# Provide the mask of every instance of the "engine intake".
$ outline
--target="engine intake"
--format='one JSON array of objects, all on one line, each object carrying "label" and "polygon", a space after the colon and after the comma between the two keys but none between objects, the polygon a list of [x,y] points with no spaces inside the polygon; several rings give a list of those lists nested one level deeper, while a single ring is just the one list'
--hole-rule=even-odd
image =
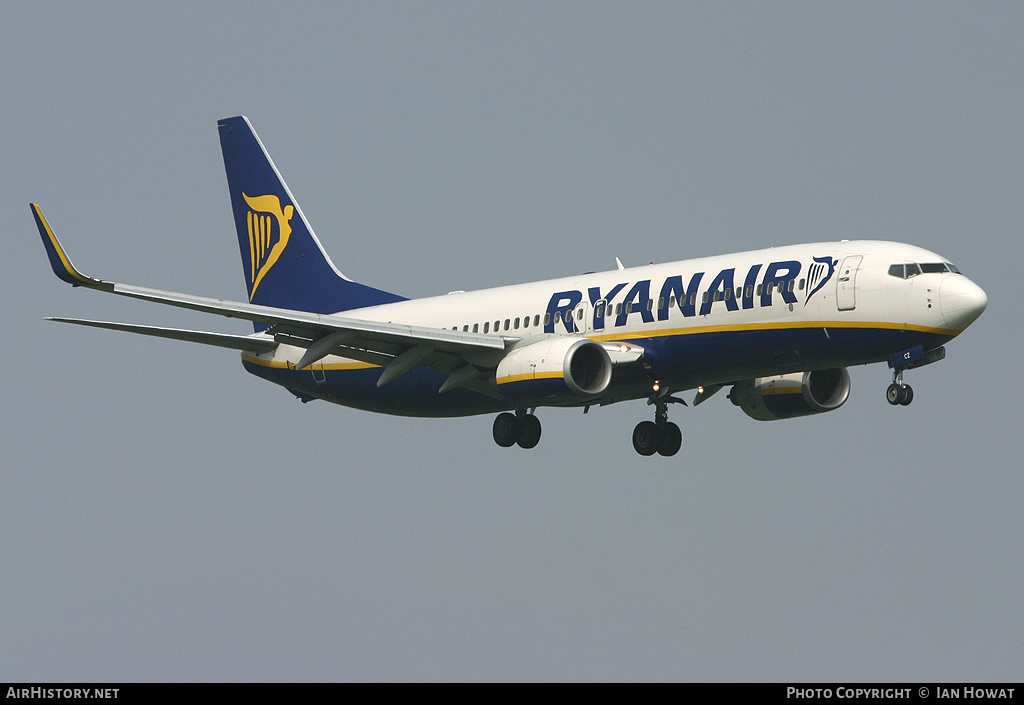
[{"label": "engine intake", "polygon": [[848,371],[843,367],[747,380],[734,385],[729,396],[733,404],[740,407],[748,416],[757,420],[776,420],[816,414],[834,410],[843,405],[849,396],[851,384]]},{"label": "engine intake", "polygon": [[582,397],[593,397],[605,391],[611,381],[612,365],[607,352],[597,343],[588,339],[565,336],[558,336],[515,348],[505,356],[497,366],[495,380],[501,393],[509,398],[526,402],[530,400],[547,403],[577,400]]}]

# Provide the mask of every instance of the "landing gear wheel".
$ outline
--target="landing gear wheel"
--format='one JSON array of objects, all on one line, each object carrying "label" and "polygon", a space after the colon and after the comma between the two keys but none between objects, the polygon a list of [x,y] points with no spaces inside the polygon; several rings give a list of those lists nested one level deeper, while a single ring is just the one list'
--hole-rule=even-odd
[{"label": "landing gear wheel", "polygon": [[914,395],[912,387],[908,385],[904,385],[902,389],[902,397],[899,402],[900,405],[905,406],[909,405],[913,401]]},{"label": "landing gear wheel", "polygon": [[669,422],[664,425],[660,432],[660,438],[657,445],[657,452],[661,455],[667,457],[673,456],[680,450],[682,443],[682,434],[680,428],[676,424]]},{"label": "landing gear wheel", "polygon": [[515,415],[511,413],[506,412],[500,414],[495,418],[492,431],[494,440],[500,447],[510,447],[516,443],[519,437],[519,422]]},{"label": "landing gear wheel", "polygon": [[886,398],[889,404],[894,405],[899,405],[904,396],[902,386],[896,383],[891,383],[887,389],[886,394]]},{"label": "landing gear wheel", "polygon": [[539,420],[534,414],[524,414],[518,421],[519,430],[516,442],[522,449],[529,449],[535,447],[539,442],[541,435],[541,425]]},{"label": "landing gear wheel", "polygon": [[914,395],[912,387],[894,382],[887,388],[886,397],[888,402],[892,405],[898,405],[907,406],[913,401]]},{"label": "landing gear wheel", "polygon": [[661,435],[657,426],[654,422],[649,421],[639,422],[635,428],[633,434],[633,442],[634,448],[640,455],[647,456],[653,455],[658,449]]}]

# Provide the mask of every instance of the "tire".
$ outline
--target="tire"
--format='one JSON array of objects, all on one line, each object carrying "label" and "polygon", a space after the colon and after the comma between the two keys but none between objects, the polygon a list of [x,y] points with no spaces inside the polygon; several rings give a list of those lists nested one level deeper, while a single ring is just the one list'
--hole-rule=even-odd
[{"label": "tire", "polygon": [[894,405],[899,405],[903,396],[901,386],[895,383],[889,385],[886,392],[886,398],[889,404]]},{"label": "tire", "polygon": [[539,442],[541,435],[541,424],[538,418],[532,414],[526,414],[518,421],[519,431],[516,442],[522,449],[529,449],[535,447]]},{"label": "tire", "polygon": [[899,402],[899,404],[903,406],[907,406],[912,403],[914,396],[913,389],[908,385],[904,385],[902,392],[902,396]]},{"label": "tire", "polygon": [[661,456],[670,457],[676,454],[680,450],[682,443],[682,434],[680,428],[675,424],[670,422],[665,424],[661,430],[659,442],[657,447],[657,451]]},{"label": "tire", "polygon": [[519,435],[519,422],[514,414],[505,412],[500,414],[495,418],[492,430],[493,437],[496,444],[502,447],[510,447],[517,442]]},{"label": "tire", "polygon": [[657,450],[659,445],[660,435],[657,425],[653,422],[649,421],[645,421],[639,423],[635,428],[633,434],[633,445],[636,452],[643,456],[649,456],[654,454]]}]

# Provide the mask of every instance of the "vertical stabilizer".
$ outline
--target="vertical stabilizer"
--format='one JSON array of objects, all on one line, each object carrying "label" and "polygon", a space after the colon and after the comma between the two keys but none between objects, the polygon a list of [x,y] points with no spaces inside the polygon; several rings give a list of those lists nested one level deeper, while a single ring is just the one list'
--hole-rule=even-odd
[{"label": "vertical stabilizer", "polygon": [[[249,299],[255,304],[320,313],[329,313],[404,300],[403,297],[351,281],[338,271],[324,251],[283,179],[246,117],[239,116],[218,121],[220,138]],[[267,327],[256,323],[257,330]]]}]

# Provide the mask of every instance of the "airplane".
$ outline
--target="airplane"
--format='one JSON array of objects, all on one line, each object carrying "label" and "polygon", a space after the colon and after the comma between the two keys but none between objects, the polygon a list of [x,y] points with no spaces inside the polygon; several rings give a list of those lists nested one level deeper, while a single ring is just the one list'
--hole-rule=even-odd
[{"label": "airplane", "polygon": [[987,294],[945,258],[921,248],[894,242],[855,240],[796,245],[638,267],[616,269],[549,280],[411,300],[349,279],[334,266],[246,116],[219,120],[218,127],[249,301],[233,302],[111,282],[86,276],[76,269],[36,203],[30,205],[53,272],[67,284],[252,322],[254,334],[241,335],[59,317],[51,320],[239,350],[244,370],[287,389],[301,401],[322,400],[372,412],[434,418],[496,413],[491,435],[500,447],[534,448],[541,438],[539,407],[592,407],[639,399],[654,407],[654,419],[638,422],[631,437],[638,454],[674,456],[683,444],[680,426],[668,421],[668,406],[687,403],[679,394],[696,389],[695,407],[728,386],[730,401],[754,420],[777,420],[835,411],[850,395],[849,367],[886,361],[893,374],[885,396],[892,406],[910,405],[914,390],[903,381],[904,372],[945,358],[945,344],[966,329],[987,308]]}]

